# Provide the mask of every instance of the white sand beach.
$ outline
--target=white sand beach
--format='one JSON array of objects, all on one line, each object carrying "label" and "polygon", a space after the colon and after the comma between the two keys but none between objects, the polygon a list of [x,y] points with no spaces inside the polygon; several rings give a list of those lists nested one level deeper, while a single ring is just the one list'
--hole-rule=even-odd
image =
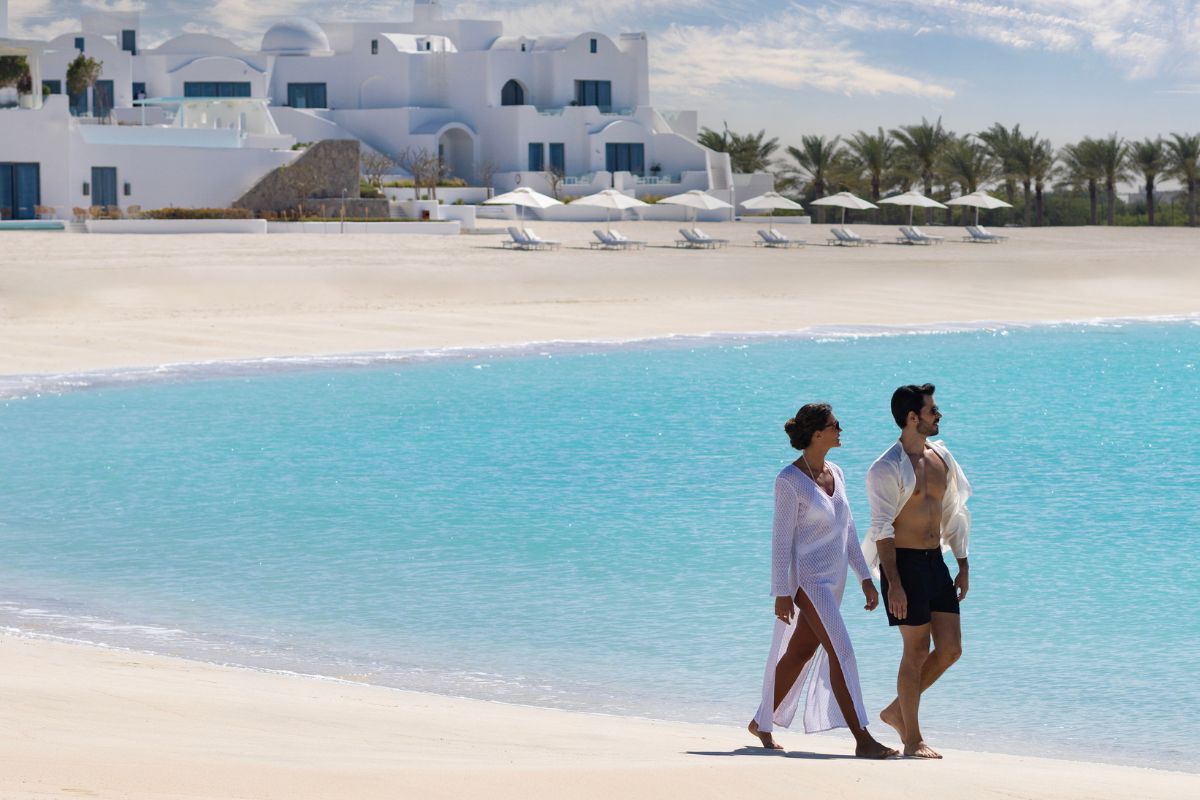
[{"label": "white sand beach", "polygon": [[[1200,230],[1091,228],[1015,230],[1002,246],[947,243],[935,247],[809,248],[776,252],[750,246],[757,224],[702,225],[735,245],[719,251],[682,251],[671,246],[678,223],[622,223],[623,233],[653,244],[638,252],[592,252],[585,245],[595,224],[540,224],[539,234],[566,243],[560,252],[501,251],[498,236],[98,236],[16,233],[0,235],[0,375],[54,373],[213,360],[727,332],[791,331],[814,325],[891,325],[984,320],[1077,320],[1105,317],[1191,314],[1200,311]],[[847,758],[849,738],[779,732],[789,756],[766,754],[738,727],[661,722],[496,704],[225,667],[9,634],[0,637],[0,798],[90,797],[165,800],[224,798],[547,798],[690,797],[997,798],[1174,798],[1200,795],[1200,774],[960,751],[943,742],[944,762],[865,762]],[[828,227],[788,226],[787,231],[823,243]],[[853,226],[863,235],[893,240],[895,229]]]},{"label": "white sand beach", "polygon": [[[56,372],[225,359],[505,344],[552,340],[620,339],[714,332],[787,331],[823,324],[894,324],[982,320],[1052,320],[1187,313],[1200,308],[1200,271],[1196,266],[1200,229],[1015,229],[1004,245],[951,242],[931,247],[894,246],[895,227],[853,226],[860,233],[890,242],[869,248],[824,247],[828,226],[787,227],[821,245],[785,251],[751,247],[758,223],[704,225],[711,235],[731,239],[734,246],[714,251],[676,250],[677,223],[623,223],[622,232],[652,244],[641,252],[596,252],[587,248],[595,224],[541,223],[538,232],[566,245],[557,252],[512,252],[500,249],[500,236],[270,235],[77,236],[6,232],[0,242],[0,374]],[[951,239],[962,229],[939,229]]]},{"label": "white sand beach", "polygon": [[1193,797],[1200,789],[1200,775],[943,749],[945,761],[868,762],[846,757],[848,739],[781,732],[779,739],[792,749],[786,757],[752,747],[748,732],[730,727],[659,722],[506,705],[212,666],[188,661],[46,641],[4,637],[0,639],[0,677],[7,734],[0,745],[0,796],[5,798],[88,797],[152,800],[187,798],[241,798],[301,800],[305,798],[652,798],[667,794],[700,798],[763,797],[922,798],[926,797],[1144,799]]}]

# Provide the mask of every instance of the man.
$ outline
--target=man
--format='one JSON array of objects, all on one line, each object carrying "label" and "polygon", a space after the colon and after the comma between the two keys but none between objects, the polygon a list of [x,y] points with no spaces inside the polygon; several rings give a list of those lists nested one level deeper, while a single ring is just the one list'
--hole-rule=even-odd
[{"label": "man", "polygon": [[[867,488],[871,511],[870,529],[863,548],[871,568],[881,568],[882,595],[890,626],[900,627],[904,648],[897,681],[897,696],[880,714],[881,720],[896,729],[903,743],[904,756],[935,759],[942,757],[923,741],[918,714],[921,695],[961,656],[960,602],[966,597],[969,583],[968,548],[971,515],[965,506],[971,490],[966,477],[942,442],[927,440],[938,434],[941,415],[934,398],[933,384],[900,386],[891,399],[892,414],[901,431],[899,441],[875,461],[867,475]],[[951,550],[958,563],[958,576],[952,581],[941,551]]]}]

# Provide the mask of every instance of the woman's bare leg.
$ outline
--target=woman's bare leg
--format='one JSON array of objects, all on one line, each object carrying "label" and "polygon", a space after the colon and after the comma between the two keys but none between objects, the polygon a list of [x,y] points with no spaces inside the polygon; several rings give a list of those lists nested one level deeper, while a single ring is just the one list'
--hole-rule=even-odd
[{"label": "woman's bare leg", "polygon": [[[778,708],[799,677],[804,666],[814,655],[819,642],[809,626],[799,622],[789,642],[787,649],[776,666],[774,685],[774,709]],[[781,750],[785,748],[774,741],[771,732],[759,732],[757,721],[753,720],[748,724],[748,730],[760,740],[765,748]]]},{"label": "woman's bare leg", "polygon": [[810,627],[814,635],[826,652],[830,663],[830,675],[835,698],[856,742],[856,755],[866,758],[886,758],[898,756],[899,752],[880,743],[873,738],[859,719],[838,658],[818,613],[807,596],[801,588],[796,594],[796,603],[802,611],[801,621]]}]

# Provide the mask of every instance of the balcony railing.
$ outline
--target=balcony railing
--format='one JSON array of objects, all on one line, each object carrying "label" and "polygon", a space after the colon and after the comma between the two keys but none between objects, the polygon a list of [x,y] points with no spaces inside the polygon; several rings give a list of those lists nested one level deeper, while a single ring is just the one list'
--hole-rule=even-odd
[{"label": "balcony railing", "polygon": [[565,176],[562,180],[562,185],[588,185],[593,183],[595,179],[595,172],[585,174],[576,176]]},{"label": "balcony railing", "polygon": [[681,176],[667,174],[665,175],[659,175],[637,176],[636,181],[638,184],[645,185],[670,184],[676,184],[681,183]]}]

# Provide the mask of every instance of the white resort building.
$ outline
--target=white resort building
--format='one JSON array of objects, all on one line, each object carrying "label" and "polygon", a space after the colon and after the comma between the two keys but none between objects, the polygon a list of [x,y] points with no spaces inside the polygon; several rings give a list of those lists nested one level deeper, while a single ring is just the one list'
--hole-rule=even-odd
[{"label": "white resort building", "polygon": [[[506,35],[500,22],[449,18],[439,0],[415,0],[411,22],[317,22],[290,19],[268,28],[257,51],[209,34],[186,34],[144,48],[137,14],[101,12],[85,16],[78,32],[43,41],[8,38],[6,0],[0,0],[0,55],[26,56],[35,91],[0,97],[0,212],[7,218],[31,218],[39,206],[65,219],[79,206],[228,207],[268,173],[298,158],[297,144],[329,139],[355,139],[363,148],[394,156],[406,150],[439,154],[449,174],[476,186],[488,181],[499,192],[522,184],[546,192],[549,171],[563,175],[561,192],[578,196],[612,186],[635,195],[665,195],[700,188],[732,202],[735,180],[727,157],[696,144],[696,112],[663,113],[650,106],[647,40],[644,33],[624,33],[615,38],[594,30],[567,36]],[[76,95],[67,92],[66,69],[82,53],[102,64],[101,76],[89,90]]]}]

